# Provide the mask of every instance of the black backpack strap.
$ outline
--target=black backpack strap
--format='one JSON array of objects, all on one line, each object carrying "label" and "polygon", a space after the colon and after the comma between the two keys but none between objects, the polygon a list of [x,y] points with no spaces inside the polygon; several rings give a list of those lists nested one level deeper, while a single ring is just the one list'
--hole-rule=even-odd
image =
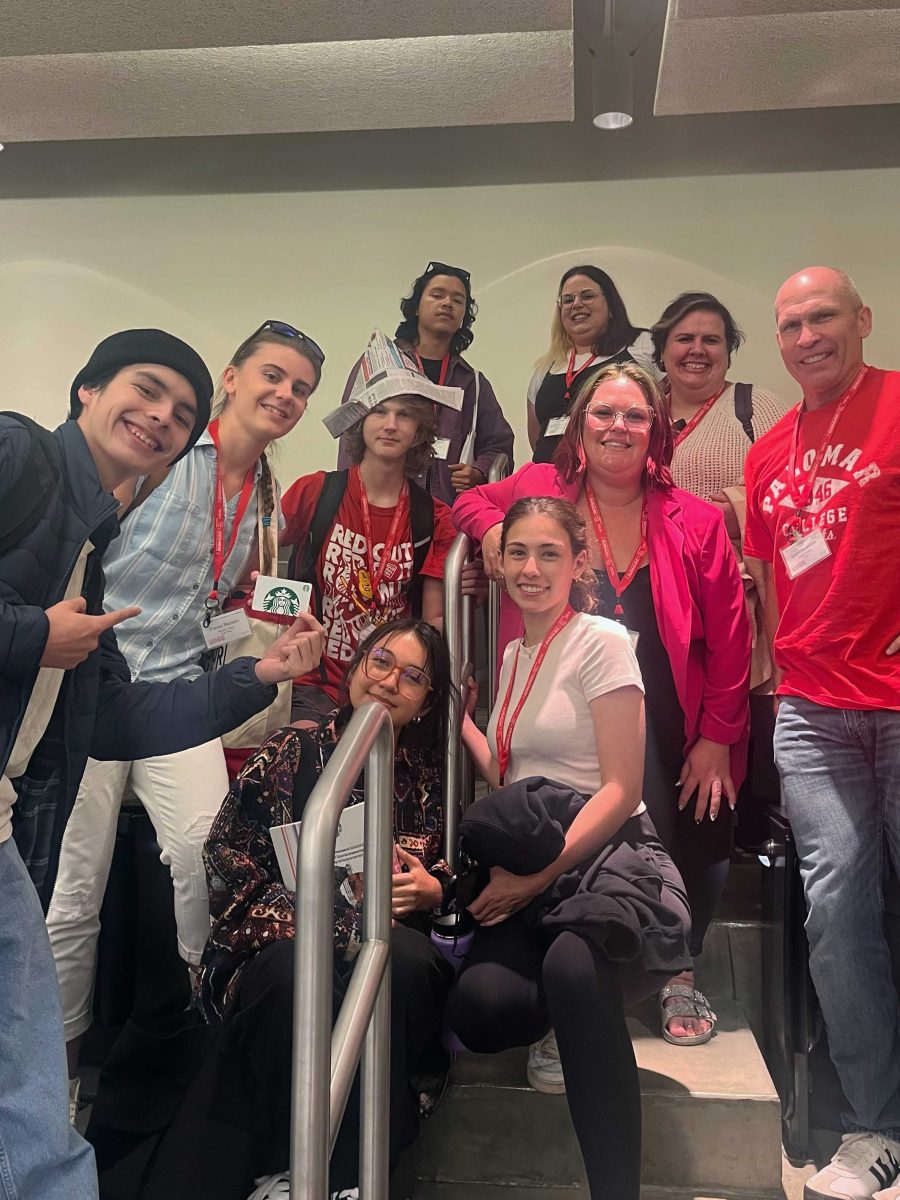
[{"label": "black backpack strap", "polygon": [[409,589],[412,614],[417,617],[421,616],[423,581],[420,574],[433,541],[434,529],[434,497],[414,481],[409,482],[410,523],[413,548],[412,574]]},{"label": "black backpack strap", "polygon": [[11,412],[4,412],[0,415],[17,421],[29,431],[31,440],[28,458],[12,488],[4,495],[0,520],[0,555],[15,546],[46,510],[51,494],[59,490],[62,475],[60,451],[56,439],[50,431],[24,415]]},{"label": "black backpack strap", "polygon": [[734,391],[734,400],[735,414],[742,426],[751,444],[755,442],[755,435],[752,424],[753,410],[752,385],[748,383],[736,383]]},{"label": "black backpack strap", "polygon": [[321,617],[321,599],[316,576],[316,564],[324,542],[332,527],[341,501],[346,491],[348,478],[348,470],[326,472],[322,490],[314,511],[306,538],[295,547],[289,563],[288,576],[294,580],[311,583],[316,600],[318,613]]}]

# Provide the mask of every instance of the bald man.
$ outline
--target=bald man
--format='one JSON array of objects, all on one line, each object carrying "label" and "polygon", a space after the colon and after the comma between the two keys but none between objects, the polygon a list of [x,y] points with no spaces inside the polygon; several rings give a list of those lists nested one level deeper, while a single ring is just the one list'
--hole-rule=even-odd
[{"label": "bald man", "polygon": [[900,437],[900,373],[864,365],[863,344],[872,327],[872,313],[845,272],[817,266],[788,278],[776,296],[777,339],[786,368],[802,388],[803,400],[751,448],[746,463],[747,507],[745,558],[762,595],[777,665],[776,760],[800,861],[807,906],[811,971],[828,1030],[831,1054],[851,1109],[843,1116],[847,1132],[833,1160],[806,1183],[805,1199],[900,1200],[900,1160],[900,1015],[882,923],[882,868],[886,853],[900,871]]}]

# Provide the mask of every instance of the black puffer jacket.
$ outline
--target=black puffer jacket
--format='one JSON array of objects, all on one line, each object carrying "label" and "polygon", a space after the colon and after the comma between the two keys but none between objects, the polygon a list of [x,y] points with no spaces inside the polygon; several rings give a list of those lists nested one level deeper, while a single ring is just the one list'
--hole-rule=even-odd
[{"label": "black puffer jacket", "polygon": [[[181,751],[231,730],[274,699],[277,690],[257,682],[253,659],[241,658],[220,671],[194,681],[180,680],[162,684],[133,683],[112,631],[105,632],[97,650],[65,675],[48,730],[35,750],[25,775],[15,782],[20,797],[13,809],[14,836],[46,908],[52,893],[63,832],[88,758],[132,760]],[[41,514],[17,544],[0,554],[0,771],[5,769],[33,689],[49,631],[45,610],[61,600],[81,548],[89,538],[95,549],[88,557],[82,591],[89,614],[103,613],[104,579],[101,556],[118,532],[117,501],[102,488],[93,459],[78,424],[70,419],[51,435],[58,442],[62,477]],[[6,496],[11,496],[30,460],[33,433],[13,418],[0,415],[0,514]]]}]

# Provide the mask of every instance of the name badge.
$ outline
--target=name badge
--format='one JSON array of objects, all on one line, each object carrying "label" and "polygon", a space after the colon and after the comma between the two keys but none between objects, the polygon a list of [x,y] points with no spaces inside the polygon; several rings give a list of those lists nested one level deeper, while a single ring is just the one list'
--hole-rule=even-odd
[{"label": "name badge", "polygon": [[202,623],[201,628],[204,640],[208,649],[213,650],[249,635],[250,629],[247,617],[243,608],[239,608],[232,611],[221,613],[217,613],[210,618],[208,624]]},{"label": "name badge", "polygon": [[800,537],[780,550],[788,576],[792,580],[830,556],[830,549],[821,529],[816,527],[812,532]]},{"label": "name badge", "polygon": [[545,432],[545,436],[549,437],[556,436],[560,436],[565,433],[569,423],[569,414],[553,418],[548,422]]},{"label": "name badge", "polygon": [[433,454],[436,459],[446,460],[450,449],[450,438],[447,437],[435,438],[432,447]]},{"label": "name badge", "polygon": [[312,587],[310,583],[276,577],[259,575],[255,582],[252,606],[255,611],[293,617],[309,611]]}]

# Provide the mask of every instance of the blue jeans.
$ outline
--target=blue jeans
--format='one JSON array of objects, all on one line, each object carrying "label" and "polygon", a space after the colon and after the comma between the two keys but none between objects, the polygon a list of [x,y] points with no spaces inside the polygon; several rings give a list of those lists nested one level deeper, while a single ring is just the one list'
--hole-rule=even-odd
[{"label": "blue jeans", "polygon": [[68,1117],[68,1089],[62,1023],[56,974],[39,899],[12,838],[0,844],[0,1200],[98,1200],[98,1182],[92,1149],[71,1126]]},{"label": "blue jeans", "polygon": [[830,709],[797,697],[782,698],[775,728],[775,756],[799,857],[808,912],[806,927],[810,948],[810,968],[828,1031],[831,1056],[852,1111],[843,1117],[847,1130],[877,1132],[900,1141],[900,1006],[892,978],[889,952],[883,933],[883,882],[889,855],[896,871],[900,872],[900,711]]}]

